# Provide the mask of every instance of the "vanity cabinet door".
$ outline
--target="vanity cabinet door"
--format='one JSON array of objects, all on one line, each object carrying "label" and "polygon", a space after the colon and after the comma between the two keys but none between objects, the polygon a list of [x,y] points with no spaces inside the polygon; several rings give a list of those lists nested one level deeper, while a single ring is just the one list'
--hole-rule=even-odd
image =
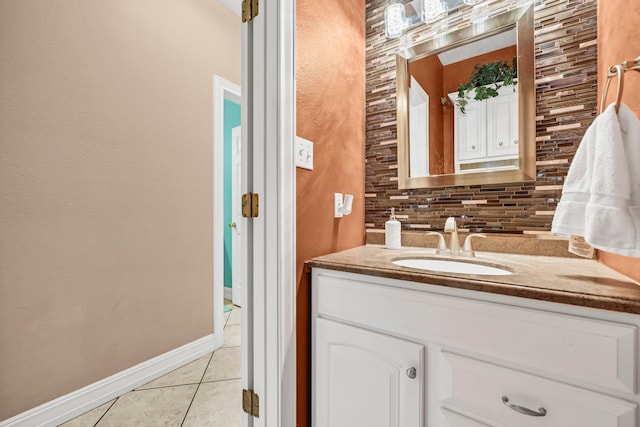
[{"label": "vanity cabinet door", "polygon": [[408,341],[323,319],[315,319],[315,344],[313,377],[314,385],[314,427],[352,427],[357,426],[378,427],[417,427],[423,424],[422,406],[424,401],[424,346]]}]

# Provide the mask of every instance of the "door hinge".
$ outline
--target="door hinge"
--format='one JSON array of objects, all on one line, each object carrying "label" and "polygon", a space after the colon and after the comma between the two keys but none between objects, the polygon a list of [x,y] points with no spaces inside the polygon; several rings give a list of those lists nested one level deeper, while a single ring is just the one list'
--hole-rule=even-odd
[{"label": "door hinge", "polygon": [[254,218],[258,217],[259,209],[259,198],[258,194],[254,193],[248,193],[242,195],[242,216],[246,218]]},{"label": "door hinge", "polygon": [[259,0],[242,0],[242,22],[245,23],[253,19],[258,15],[259,11]]},{"label": "door hinge", "polygon": [[242,403],[243,411],[253,417],[259,418],[259,396],[252,390],[242,389]]}]

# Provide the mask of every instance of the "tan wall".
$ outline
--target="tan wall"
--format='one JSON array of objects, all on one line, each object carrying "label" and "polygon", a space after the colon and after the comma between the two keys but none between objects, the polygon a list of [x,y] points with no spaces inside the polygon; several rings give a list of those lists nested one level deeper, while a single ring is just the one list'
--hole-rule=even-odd
[{"label": "tan wall", "polygon": [[212,75],[217,74],[236,83],[240,83],[240,23],[230,11],[211,0],[0,0],[0,421],[211,333],[212,329]]},{"label": "tan wall", "polygon": [[[600,102],[607,74],[608,68],[625,60],[632,60],[640,55],[638,44],[640,20],[640,3],[621,0],[604,0],[598,2],[598,102]],[[600,251],[597,258],[605,264],[640,282],[640,259],[625,257]],[[640,87],[640,73],[634,72],[627,72],[625,76],[623,102],[640,117]],[[607,104],[615,101],[617,80],[611,83],[607,98]]]},{"label": "tan wall", "polygon": [[443,90],[446,94],[456,92],[460,84],[467,83],[475,70],[475,65],[479,64],[482,65],[498,61],[502,61],[512,65],[514,57],[517,57],[517,46],[513,45],[508,47],[489,52],[454,63],[445,66],[443,71],[444,77],[444,86]]},{"label": "tan wall", "polygon": [[[297,134],[314,142],[314,171],[297,169],[297,279],[298,398],[297,413],[299,426],[306,426],[309,413],[308,399],[309,357],[309,285],[307,275],[303,273],[303,263],[313,257],[364,244],[364,175],[365,77],[365,5],[363,1],[325,0],[297,0],[297,37],[296,35]],[[341,219],[333,219],[333,192],[349,193],[354,195],[353,213]]]}]

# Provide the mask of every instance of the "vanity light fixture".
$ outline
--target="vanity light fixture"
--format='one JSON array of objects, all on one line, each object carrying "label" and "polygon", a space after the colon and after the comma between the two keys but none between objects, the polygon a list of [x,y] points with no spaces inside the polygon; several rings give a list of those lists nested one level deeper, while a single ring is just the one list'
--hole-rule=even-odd
[{"label": "vanity light fixture", "polygon": [[426,24],[431,24],[445,17],[448,7],[446,1],[442,0],[422,0],[422,9],[421,20]]},{"label": "vanity light fixture", "polygon": [[400,37],[404,34],[407,24],[404,5],[399,3],[393,3],[386,7],[384,12],[385,28],[385,36],[390,39],[395,39]]},{"label": "vanity light fixture", "polygon": [[485,3],[481,4],[475,5],[472,9],[470,16],[470,22],[473,24],[477,24],[483,22],[487,20],[489,16],[489,6]]},{"label": "vanity light fixture", "polygon": [[483,1],[484,0],[463,0],[464,4],[467,5],[475,5]]}]

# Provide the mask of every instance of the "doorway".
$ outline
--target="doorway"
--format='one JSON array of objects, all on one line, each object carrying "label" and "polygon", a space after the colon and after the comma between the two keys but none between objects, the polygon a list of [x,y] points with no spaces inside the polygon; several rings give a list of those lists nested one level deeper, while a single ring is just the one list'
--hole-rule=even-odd
[{"label": "doorway", "polygon": [[222,346],[225,320],[225,299],[232,300],[234,305],[240,305],[241,287],[241,275],[239,271],[241,263],[241,243],[242,221],[240,221],[238,196],[240,192],[237,180],[241,171],[240,145],[241,95],[240,87],[218,76],[214,76],[214,97],[213,184],[213,207],[214,258],[213,291],[213,314],[214,336],[218,344]]}]

